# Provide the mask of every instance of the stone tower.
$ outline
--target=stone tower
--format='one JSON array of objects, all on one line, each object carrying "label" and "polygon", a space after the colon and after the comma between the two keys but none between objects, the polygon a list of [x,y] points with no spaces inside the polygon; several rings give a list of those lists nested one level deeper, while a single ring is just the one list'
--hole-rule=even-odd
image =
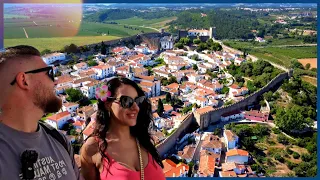
[{"label": "stone tower", "polygon": [[214,38],[215,40],[216,38],[216,27],[210,27],[210,31],[209,29],[210,34],[209,35],[210,39]]}]

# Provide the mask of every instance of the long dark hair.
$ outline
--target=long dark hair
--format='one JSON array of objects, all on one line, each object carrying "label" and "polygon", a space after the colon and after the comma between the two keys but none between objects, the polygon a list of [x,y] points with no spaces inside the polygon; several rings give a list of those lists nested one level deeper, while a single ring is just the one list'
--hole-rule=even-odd
[{"label": "long dark hair", "polygon": [[[163,168],[163,164],[161,160],[160,156],[157,150],[154,145],[154,142],[149,132],[149,127],[152,122],[153,124],[152,107],[149,99],[147,99],[140,105],[140,109],[137,118],[137,122],[135,126],[130,127],[130,133],[133,137],[137,138],[142,147],[144,147],[152,156],[155,161]],[[110,119],[111,121],[110,112],[104,107],[104,101],[98,100],[98,109],[96,119],[96,125],[92,135],[99,138],[103,142],[99,144],[99,151],[102,156],[102,158],[106,158],[110,163],[110,159],[106,156],[105,152],[107,148],[108,144],[106,140],[106,134],[109,129],[110,125]],[[108,86],[108,90],[111,92],[111,96],[114,97],[117,90],[122,84],[129,85],[135,88],[139,96],[145,96],[144,91],[133,81],[129,79],[121,77],[117,77],[108,81],[106,84]],[[113,101],[108,99],[109,102]]]}]

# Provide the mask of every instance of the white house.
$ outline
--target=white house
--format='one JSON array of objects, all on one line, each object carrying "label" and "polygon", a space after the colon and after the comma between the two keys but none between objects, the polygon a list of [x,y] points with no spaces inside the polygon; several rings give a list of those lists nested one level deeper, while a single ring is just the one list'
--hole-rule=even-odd
[{"label": "white house", "polygon": [[219,137],[212,134],[207,134],[202,143],[201,150],[205,150],[218,154],[222,153],[221,152],[222,146],[222,142],[221,142]]},{"label": "white house", "polygon": [[221,115],[221,121],[226,121],[238,119],[242,119],[244,118],[244,114],[240,111],[239,110],[235,110],[235,111],[228,112]]},{"label": "white house", "polygon": [[202,30],[192,29],[188,31],[188,36],[209,36],[210,35],[210,31],[208,30]]},{"label": "white house", "polygon": [[187,163],[191,162],[192,160],[196,149],[195,146],[191,145],[188,145],[184,147],[183,151],[178,151],[177,157],[178,155],[179,159],[183,159],[186,160]]},{"label": "white house", "polygon": [[87,84],[80,88],[80,89],[83,94],[84,95],[88,97],[88,99],[93,99],[95,96],[95,91],[98,86],[99,86],[99,82],[91,82]]},{"label": "white house", "polygon": [[103,79],[114,74],[115,72],[115,68],[114,66],[106,65],[98,65],[100,66],[95,66],[91,68],[95,71],[96,75],[97,73],[97,78],[99,79]]},{"label": "white house", "polygon": [[71,114],[67,111],[65,112],[61,112],[48,117],[47,116],[46,122],[53,127],[57,129],[61,129],[63,126],[63,125],[67,123],[67,121],[71,119]]},{"label": "white house", "polygon": [[246,62],[246,60],[242,58],[237,58],[239,57],[235,58],[234,63],[234,64],[239,66],[240,65],[245,62]]},{"label": "white house", "polygon": [[87,70],[88,68],[88,67],[87,63],[83,62],[76,64],[73,66],[73,69],[79,71],[83,70]]},{"label": "white house", "polygon": [[226,161],[227,163],[232,162],[238,163],[240,164],[244,164],[248,162],[249,154],[247,151],[240,149],[232,149],[227,152],[226,153]]},{"label": "white house", "polygon": [[74,122],[73,124],[76,129],[80,129],[81,131],[85,129],[85,121],[77,120],[79,121]]},{"label": "white house", "polygon": [[169,49],[173,49],[173,45],[174,41],[172,36],[168,37],[170,36],[165,36],[161,38],[160,41],[161,49],[167,50]]},{"label": "white house", "polygon": [[224,130],[223,137],[224,135],[226,147],[229,152],[230,149],[234,149],[237,148],[239,139],[239,137],[234,133],[230,130]]},{"label": "white house", "polygon": [[75,103],[73,103],[69,102],[71,103],[64,103],[62,106],[62,110],[64,111],[68,111],[69,113],[76,112],[76,111],[79,107],[79,104]]},{"label": "white house", "polygon": [[134,50],[135,48],[135,51],[141,52],[139,53],[147,54],[149,51],[148,47],[144,46],[135,46]]},{"label": "white house", "polygon": [[42,56],[43,61],[47,64],[48,64],[48,65],[53,63],[54,62],[59,60],[62,61],[66,59],[65,54],[63,53],[51,53],[53,54],[49,54]]}]

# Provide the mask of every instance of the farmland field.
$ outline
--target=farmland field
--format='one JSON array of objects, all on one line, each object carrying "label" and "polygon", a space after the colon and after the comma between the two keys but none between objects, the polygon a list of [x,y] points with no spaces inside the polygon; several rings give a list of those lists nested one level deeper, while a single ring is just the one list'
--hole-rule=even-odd
[{"label": "farmland field", "polygon": [[135,25],[142,26],[148,26],[156,28],[160,28],[164,26],[166,23],[171,22],[171,21],[176,19],[176,17],[170,17],[164,18],[152,19],[148,20],[136,17],[131,18],[113,21],[121,24]]},{"label": "farmland field", "polygon": [[308,62],[310,64],[310,68],[317,68],[317,58],[310,58],[308,59],[298,59],[298,60],[303,66],[307,66],[306,65]]},{"label": "farmland field", "polygon": [[[285,44],[285,40],[276,40],[275,39],[274,44],[271,43],[263,47],[261,44],[257,44],[257,46],[255,46],[250,42],[246,42],[224,41],[225,44],[230,46],[236,49],[240,48],[243,49],[247,49],[248,53],[257,57],[257,58],[264,59],[271,61],[280,65],[282,65],[288,67],[290,66],[290,60],[296,58],[294,59],[309,58],[316,58],[317,56],[317,46],[295,46],[289,47],[291,46],[285,47],[272,47],[272,44],[276,46]],[[292,39],[294,40],[287,40],[288,42],[287,46],[288,45],[300,45],[299,41]]]},{"label": "farmland field", "polygon": [[315,86],[317,86],[317,78],[308,76],[302,76],[301,79],[305,81],[310,83],[311,84]]},{"label": "farmland field", "polygon": [[29,45],[36,47],[39,51],[41,51],[45,49],[55,50],[59,50],[66,45],[70,45],[72,43],[76,44],[77,46],[95,43],[99,43],[97,42],[112,40],[121,38],[122,37],[112,36],[78,36],[74,37],[66,37],[46,38],[32,38],[26,39],[28,38],[12,39],[4,39],[4,46],[7,47],[24,44]]},{"label": "farmland field", "polygon": [[290,65],[290,60],[296,58],[294,59],[307,58],[313,58],[317,57],[317,47],[315,46],[313,47],[288,47],[284,48],[268,47],[260,49],[252,49],[249,53],[257,57],[262,59],[266,59],[274,62],[284,66],[289,67]]}]

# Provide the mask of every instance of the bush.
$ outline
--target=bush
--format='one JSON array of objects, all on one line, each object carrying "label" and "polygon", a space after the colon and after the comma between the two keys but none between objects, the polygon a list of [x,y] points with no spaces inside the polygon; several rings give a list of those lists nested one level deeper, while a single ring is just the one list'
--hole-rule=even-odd
[{"label": "bush", "polygon": [[293,152],[293,158],[296,159],[300,158],[300,156],[297,152]]},{"label": "bush", "polygon": [[288,160],[286,162],[288,168],[291,170],[294,168],[298,166],[299,165]]},{"label": "bush", "polygon": [[289,141],[287,137],[281,134],[279,134],[277,138],[278,142],[282,144],[287,145],[289,144]]},{"label": "bush", "polygon": [[294,152],[288,147],[286,148],[286,152],[290,155]]},{"label": "bush", "polygon": [[276,134],[280,134],[281,132],[279,128],[272,128],[272,131]]},{"label": "bush", "polygon": [[307,162],[308,162],[312,160],[312,156],[304,153],[304,154],[301,155],[301,157],[302,161]]},{"label": "bush", "polygon": [[278,161],[282,163],[284,162],[284,158],[278,153],[277,152],[274,156],[274,158]]}]

